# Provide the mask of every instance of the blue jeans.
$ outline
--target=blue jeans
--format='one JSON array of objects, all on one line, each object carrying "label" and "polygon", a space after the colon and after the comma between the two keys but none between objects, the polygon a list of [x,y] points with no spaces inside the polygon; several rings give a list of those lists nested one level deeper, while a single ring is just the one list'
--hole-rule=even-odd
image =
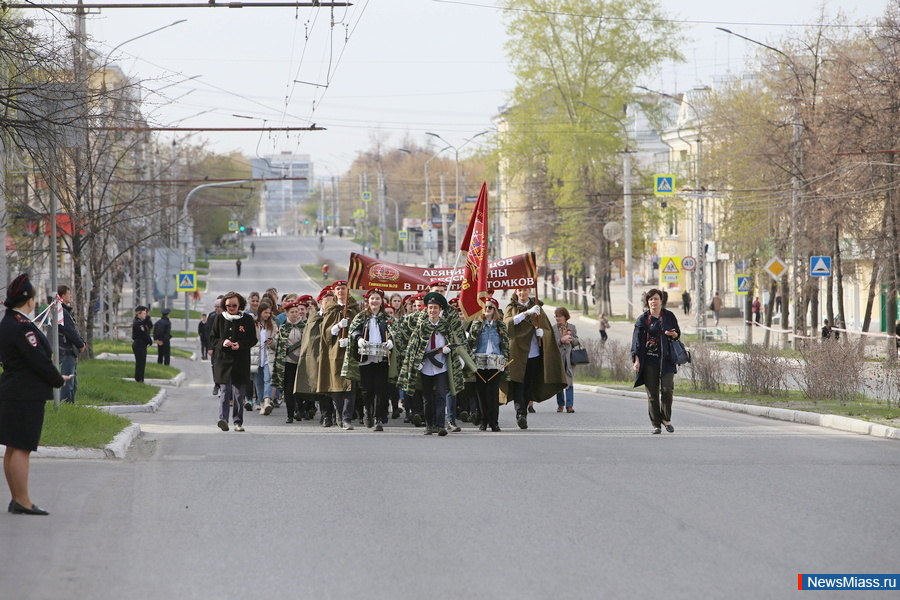
[{"label": "blue jeans", "polygon": [[78,356],[66,353],[61,355],[60,364],[60,371],[62,375],[73,375],[73,377],[65,383],[60,392],[60,401],[65,402],[74,403],[77,389],[77,383],[76,372]]},{"label": "blue jeans", "polygon": [[267,363],[259,367],[257,372],[253,376],[257,394],[256,395],[256,403],[259,404],[266,398],[273,399],[273,394],[271,384],[271,376],[269,364]]},{"label": "blue jeans", "polygon": [[574,393],[573,386],[569,386],[564,391],[558,392],[556,396],[557,402],[558,407],[573,407]]}]

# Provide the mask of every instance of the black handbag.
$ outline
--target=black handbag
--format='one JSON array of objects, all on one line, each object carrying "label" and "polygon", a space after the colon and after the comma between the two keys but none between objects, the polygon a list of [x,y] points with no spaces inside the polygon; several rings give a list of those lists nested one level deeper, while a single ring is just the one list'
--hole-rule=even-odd
[{"label": "black handbag", "polygon": [[590,360],[586,349],[581,347],[571,349],[570,360],[571,365],[583,365],[590,364]]},{"label": "black handbag", "polygon": [[677,365],[682,365],[691,362],[691,357],[684,345],[680,340],[670,340],[670,354],[674,363]]}]

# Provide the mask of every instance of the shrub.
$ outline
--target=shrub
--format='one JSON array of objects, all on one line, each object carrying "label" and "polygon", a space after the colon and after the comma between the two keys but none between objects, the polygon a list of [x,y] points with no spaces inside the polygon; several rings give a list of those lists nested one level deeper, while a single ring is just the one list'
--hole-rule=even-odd
[{"label": "shrub", "polygon": [[708,391],[713,392],[717,391],[723,382],[723,361],[715,353],[711,344],[693,344],[691,348],[691,362],[681,367],[686,369],[691,382],[692,389],[696,391]]},{"label": "shrub", "polygon": [[842,405],[851,400],[861,391],[864,379],[865,359],[863,347],[857,343],[843,343],[830,339],[816,341],[803,345],[801,349],[802,365],[800,376],[801,389],[808,398],[815,400],[838,400]]},{"label": "shrub", "polygon": [[758,345],[746,344],[735,355],[735,367],[738,384],[742,393],[748,393],[775,396],[787,395],[788,390],[788,377],[791,369],[787,362],[779,357],[777,350]]},{"label": "shrub", "polygon": [[614,381],[631,381],[634,375],[631,366],[630,346],[616,340],[610,339],[604,343],[598,339],[582,339],[581,343],[585,348],[591,361],[589,365],[580,365],[576,367],[576,375],[594,379],[610,379]]}]

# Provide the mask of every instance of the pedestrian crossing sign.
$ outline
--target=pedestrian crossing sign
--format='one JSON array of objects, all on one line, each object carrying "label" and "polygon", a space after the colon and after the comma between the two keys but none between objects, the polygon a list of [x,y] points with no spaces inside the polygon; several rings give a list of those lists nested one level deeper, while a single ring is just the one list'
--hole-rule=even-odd
[{"label": "pedestrian crossing sign", "polygon": [[747,275],[735,275],[736,279],[736,288],[735,295],[745,295],[749,294],[750,288],[751,277]]},{"label": "pedestrian crossing sign", "polygon": [[668,283],[679,283],[681,278],[681,257],[672,256],[670,257],[660,257],[661,281]]},{"label": "pedestrian crossing sign", "polygon": [[831,263],[831,256],[810,256],[810,276],[825,277],[831,276],[832,272]]},{"label": "pedestrian crossing sign", "polygon": [[176,292],[193,292],[197,291],[197,271],[181,271],[176,277]]},{"label": "pedestrian crossing sign", "polygon": [[239,226],[238,221],[233,220],[228,222],[228,230],[231,232],[236,232],[239,230]]},{"label": "pedestrian crossing sign", "polygon": [[654,194],[658,196],[670,196],[675,194],[675,175],[654,175]]}]

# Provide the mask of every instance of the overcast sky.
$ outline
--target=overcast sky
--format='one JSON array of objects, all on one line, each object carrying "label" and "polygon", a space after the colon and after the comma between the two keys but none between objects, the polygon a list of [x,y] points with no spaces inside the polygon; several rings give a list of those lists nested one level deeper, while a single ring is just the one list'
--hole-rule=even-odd
[{"label": "overcast sky", "polygon": [[[342,173],[359,151],[368,149],[373,132],[380,132],[392,146],[408,136],[425,144],[427,131],[436,132],[455,145],[488,128],[514,83],[505,61],[503,17],[490,0],[354,0],[354,7],[333,9],[323,8],[106,9],[88,16],[87,30],[94,43],[128,74],[144,81],[148,90],[167,88],[146,95],[151,119],[159,124],[205,127],[302,126],[314,123],[328,130],[289,134],[202,133],[219,153],[237,149],[250,157],[289,150],[312,155],[318,177]],[[715,77],[741,72],[743,61],[754,50],[747,43],[714,29],[719,25],[762,41],[773,41],[785,32],[785,25],[819,22],[819,0],[755,0],[751,2],[712,0],[660,0],[671,16],[686,21],[691,40],[683,49],[687,63],[666,66],[645,86],[671,93],[713,83]],[[832,11],[840,7],[861,20],[882,14],[886,0],[829,3]],[[187,21],[132,41],[128,40],[182,19]]]}]

